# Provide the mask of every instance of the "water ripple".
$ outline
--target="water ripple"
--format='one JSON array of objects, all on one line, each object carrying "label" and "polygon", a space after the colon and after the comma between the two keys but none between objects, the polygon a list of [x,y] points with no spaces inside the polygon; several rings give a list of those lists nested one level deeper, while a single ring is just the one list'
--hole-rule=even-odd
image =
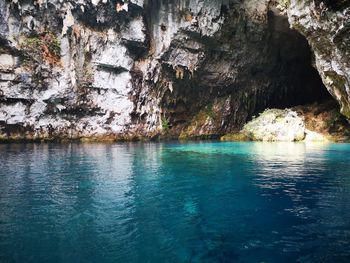
[{"label": "water ripple", "polygon": [[260,143],[155,143],[95,144],[0,144],[0,262],[267,262],[348,262],[350,255],[350,146],[346,144]]}]

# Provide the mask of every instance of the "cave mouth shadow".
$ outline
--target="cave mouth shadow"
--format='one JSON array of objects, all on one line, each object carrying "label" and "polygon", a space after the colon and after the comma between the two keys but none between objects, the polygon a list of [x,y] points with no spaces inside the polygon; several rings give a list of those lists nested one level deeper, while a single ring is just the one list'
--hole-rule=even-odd
[{"label": "cave mouth shadow", "polygon": [[257,105],[256,110],[262,110],[262,108],[284,108],[327,101],[334,99],[325,87],[319,74],[314,65],[314,60],[312,50],[304,36],[290,27],[287,17],[279,14],[271,9],[268,13],[268,17],[270,36],[270,50],[271,56],[274,60],[268,74],[272,78],[276,78],[276,75],[279,75],[279,81],[274,83],[277,86],[269,90],[279,91],[270,94],[268,104],[266,105]]},{"label": "cave mouth shadow", "polygon": [[[227,17],[231,22],[224,24],[222,30],[217,39],[203,38],[193,40],[203,44],[205,53],[202,63],[193,76],[186,71],[183,78],[175,78],[174,69],[167,64],[162,67],[163,78],[172,81],[172,88],[165,91],[162,98],[161,105],[164,117],[169,124],[174,135],[185,127],[195,127],[204,126],[203,130],[208,129],[214,134],[225,134],[239,129],[254,116],[269,108],[290,108],[295,106],[335,101],[324,85],[318,72],[313,65],[313,53],[305,37],[297,31],[290,28],[287,16],[283,15],[278,11],[271,8],[268,12],[268,21],[259,22],[255,21],[236,19],[236,15],[240,10]],[[213,117],[210,126],[205,124],[205,116]],[[225,47],[220,49],[220,43]]]}]

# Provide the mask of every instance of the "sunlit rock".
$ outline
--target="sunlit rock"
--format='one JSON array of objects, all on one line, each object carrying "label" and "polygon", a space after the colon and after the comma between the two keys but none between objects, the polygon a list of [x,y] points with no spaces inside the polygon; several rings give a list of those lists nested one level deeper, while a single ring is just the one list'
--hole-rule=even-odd
[{"label": "sunlit rock", "polygon": [[264,111],[260,116],[247,123],[243,128],[243,132],[249,135],[253,140],[264,141],[302,141],[305,137],[305,128],[303,120],[297,113],[288,109],[284,110],[274,109],[269,109]]}]

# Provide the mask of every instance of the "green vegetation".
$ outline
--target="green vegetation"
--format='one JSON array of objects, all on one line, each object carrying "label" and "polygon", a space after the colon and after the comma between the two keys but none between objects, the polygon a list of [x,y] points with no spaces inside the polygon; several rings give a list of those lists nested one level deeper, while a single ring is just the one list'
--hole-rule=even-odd
[{"label": "green vegetation", "polygon": [[166,133],[168,132],[170,128],[169,123],[169,119],[163,116],[161,119],[162,128],[165,133]]},{"label": "green vegetation", "polygon": [[38,35],[21,35],[20,47],[26,52],[27,56],[26,60],[28,61],[29,59],[38,61],[39,62],[46,61],[50,64],[58,64],[60,60],[60,51],[61,53],[60,41],[54,33],[49,31],[46,31]]}]

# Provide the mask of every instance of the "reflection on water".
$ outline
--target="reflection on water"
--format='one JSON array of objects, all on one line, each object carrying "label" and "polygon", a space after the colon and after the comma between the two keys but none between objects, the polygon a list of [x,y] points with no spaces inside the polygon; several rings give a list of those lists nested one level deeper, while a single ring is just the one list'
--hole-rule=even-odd
[{"label": "reflection on water", "polygon": [[101,144],[0,144],[0,262],[212,262],[348,262],[350,257],[350,144],[257,143],[205,143],[164,144],[149,143]]}]

